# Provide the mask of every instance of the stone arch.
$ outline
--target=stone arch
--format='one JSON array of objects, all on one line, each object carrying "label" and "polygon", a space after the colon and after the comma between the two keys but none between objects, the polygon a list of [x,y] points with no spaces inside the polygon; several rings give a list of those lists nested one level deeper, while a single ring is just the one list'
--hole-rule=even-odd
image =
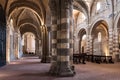
[{"label": "stone arch", "polygon": [[[35,55],[39,56],[40,55],[39,50],[40,52],[39,47],[43,47],[38,44],[40,44],[39,40],[40,41],[42,37],[43,36],[39,35],[38,30],[37,30],[35,25],[28,23],[23,23],[25,24],[21,24],[19,28],[20,34],[21,32],[21,38],[23,35],[24,34],[27,32],[33,33],[35,36]],[[24,49],[23,51],[25,54],[27,49],[25,47],[26,45],[22,48]]]},{"label": "stone arch", "polygon": [[[22,8],[20,9],[24,9],[19,15],[17,18],[16,23],[16,24],[18,28],[20,24],[27,22],[29,22],[38,26],[41,25],[40,19],[39,19],[38,15],[35,14],[32,10],[28,9],[24,8],[26,9]],[[32,18],[34,17],[24,18],[26,19],[21,19],[24,14],[25,9],[26,11],[27,9],[29,13],[29,10],[33,15],[36,20],[36,21]]]},{"label": "stone arch", "polygon": [[22,25],[29,24],[33,25],[36,29],[40,29],[36,26],[40,26],[39,25],[36,21],[33,20],[32,22],[30,19],[23,19],[19,21],[18,28],[19,29]]},{"label": "stone arch", "polygon": [[92,53],[95,55],[103,55],[108,56],[109,54],[109,49],[108,46],[109,48],[108,43],[108,36],[109,38],[108,31],[108,26],[106,22],[107,21],[101,20],[97,22],[92,26],[91,34],[92,40]]},{"label": "stone arch", "polygon": [[118,21],[120,20],[120,12],[115,16],[114,23],[115,21],[114,25],[114,29],[117,29],[118,25]]},{"label": "stone arch", "polygon": [[[78,37],[80,39],[82,36],[81,35],[88,33],[86,32],[88,31],[84,28],[82,28],[79,30]],[[79,37],[80,35],[80,38]]]},{"label": "stone arch", "polygon": [[[36,44],[38,44],[36,41],[36,34],[31,31],[25,31],[27,32],[23,32],[22,35],[22,44],[25,44],[23,45],[22,46],[23,51],[22,49],[23,53],[23,54],[27,54],[25,53],[30,54],[37,54],[35,52],[37,48],[36,49]],[[31,35],[32,35],[32,36],[31,37]],[[25,42],[24,43],[24,41],[25,41]]]},{"label": "stone arch", "polygon": [[36,33],[35,33],[31,31],[26,31],[21,34],[22,38],[23,36],[23,35],[27,33],[32,33],[36,38]]},{"label": "stone arch", "polygon": [[78,34],[79,42],[79,53],[83,53],[86,52],[86,45],[87,47],[86,43],[87,43],[86,39],[87,38],[83,39],[87,34],[86,30],[84,28],[80,29],[80,30]]},{"label": "stone arch", "polygon": [[[21,32],[21,36],[26,32],[31,32],[35,34],[36,38],[40,38],[40,35],[39,37],[36,29],[36,27],[33,27],[35,26],[27,23],[24,24],[20,25],[19,31]],[[25,25],[26,25],[26,26],[25,27]]]},{"label": "stone arch", "polygon": [[10,6],[10,8],[8,12],[8,21],[9,19],[14,12],[15,11],[18,9],[22,8],[26,8],[31,10],[32,11],[38,16],[41,23],[42,24],[44,24],[43,15],[41,12],[42,12],[40,8],[34,3],[29,1],[24,1],[24,4],[22,1],[21,3],[18,1],[13,2]]},{"label": "stone arch", "polygon": [[[115,21],[114,26],[114,43],[115,47],[114,51],[117,56],[119,54],[120,56],[119,51],[120,53],[120,11],[115,17],[114,23]],[[117,60],[117,59],[116,58],[116,60]]]},{"label": "stone arch", "polygon": [[96,23],[101,22],[107,26],[106,30],[107,29],[109,29],[107,28],[111,26],[107,23],[110,23],[102,17],[99,17],[99,18],[93,21],[93,23],[91,23],[89,33],[90,31],[90,35],[91,35],[93,28]]}]

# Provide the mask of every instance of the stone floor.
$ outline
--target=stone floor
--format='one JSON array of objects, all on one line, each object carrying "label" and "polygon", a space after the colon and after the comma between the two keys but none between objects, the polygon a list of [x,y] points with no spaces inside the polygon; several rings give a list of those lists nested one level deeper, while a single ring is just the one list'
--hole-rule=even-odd
[{"label": "stone floor", "polygon": [[40,60],[36,57],[24,57],[20,59],[12,62],[9,64],[5,66],[0,68],[0,80],[120,80],[120,63],[110,64],[99,64],[87,62],[87,64],[79,64],[75,65],[76,75],[73,77],[54,77],[49,75],[48,73],[50,66],[50,64],[46,64],[40,63]]}]

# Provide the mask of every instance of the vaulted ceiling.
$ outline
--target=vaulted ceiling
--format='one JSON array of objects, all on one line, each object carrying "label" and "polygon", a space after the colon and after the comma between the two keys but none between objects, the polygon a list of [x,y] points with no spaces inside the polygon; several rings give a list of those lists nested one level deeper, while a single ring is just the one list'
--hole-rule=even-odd
[{"label": "vaulted ceiling", "polygon": [[[40,30],[41,32],[41,25],[47,24],[46,23],[46,14],[49,10],[48,11],[49,7],[48,4],[48,0],[0,0],[0,3],[4,9],[6,13],[6,17],[7,21],[10,21],[10,19],[13,19],[14,27],[15,29],[19,29],[21,32],[22,33],[28,32],[32,32],[36,34],[36,35],[40,35],[41,34]],[[34,29],[32,30],[29,29]]]},{"label": "vaulted ceiling", "polygon": [[[40,34],[41,26],[42,25],[49,23],[51,23],[50,20],[51,17],[49,15],[50,11],[49,7],[48,3],[49,5],[49,0],[0,0],[0,3],[3,7],[6,12],[6,18],[8,22],[11,19],[13,19],[14,25],[14,27],[20,29],[20,27],[24,27],[28,26],[32,27],[36,30],[37,34]],[[90,11],[92,7],[94,4],[95,3],[100,0],[74,0],[73,5],[75,10],[79,11],[77,12],[75,12],[75,16],[77,17],[79,13],[80,12],[81,12],[86,16],[88,16],[90,13]],[[26,32],[30,30],[28,28],[30,27],[25,28],[26,30]],[[25,33],[25,30],[24,31]]]}]

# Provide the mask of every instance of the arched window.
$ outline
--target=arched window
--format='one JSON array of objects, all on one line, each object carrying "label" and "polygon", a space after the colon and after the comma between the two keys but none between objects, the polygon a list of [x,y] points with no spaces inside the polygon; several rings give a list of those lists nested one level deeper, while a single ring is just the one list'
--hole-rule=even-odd
[{"label": "arched window", "polygon": [[86,35],[87,34],[83,35],[82,40],[86,40]]},{"label": "arched window", "polygon": [[22,46],[24,46],[24,36],[23,34],[22,41]]},{"label": "arched window", "polygon": [[98,35],[98,42],[101,42],[101,38],[102,38],[101,32],[99,32]]},{"label": "arched window", "polygon": [[99,1],[97,4],[97,11],[99,11],[101,7],[101,5]]}]

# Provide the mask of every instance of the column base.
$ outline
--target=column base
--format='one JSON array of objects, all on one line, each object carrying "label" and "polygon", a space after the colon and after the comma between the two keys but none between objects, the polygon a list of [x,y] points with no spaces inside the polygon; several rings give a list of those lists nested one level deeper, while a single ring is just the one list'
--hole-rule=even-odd
[{"label": "column base", "polygon": [[0,63],[0,67],[4,66],[5,64],[6,66],[6,61],[5,60],[1,60]]},{"label": "column base", "polygon": [[71,67],[71,71],[72,70],[74,74],[76,74],[75,70],[75,66],[72,65]]},{"label": "column base", "polygon": [[52,64],[50,68],[49,73],[50,74],[54,76],[57,76],[58,70],[59,70],[58,67],[57,63],[55,62],[56,61],[52,62]]},{"label": "column base", "polygon": [[49,56],[45,56],[47,57],[42,57],[41,63],[50,63],[51,61],[51,57]]},{"label": "column base", "polygon": [[75,75],[74,67],[72,66],[71,68],[68,64],[68,62],[59,62],[61,63],[57,62],[59,63],[53,63],[49,72],[50,74],[54,76],[65,77],[70,77]]},{"label": "column base", "polygon": [[114,60],[114,61],[119,62],[120,62],[119,54],[116,54]]}]

